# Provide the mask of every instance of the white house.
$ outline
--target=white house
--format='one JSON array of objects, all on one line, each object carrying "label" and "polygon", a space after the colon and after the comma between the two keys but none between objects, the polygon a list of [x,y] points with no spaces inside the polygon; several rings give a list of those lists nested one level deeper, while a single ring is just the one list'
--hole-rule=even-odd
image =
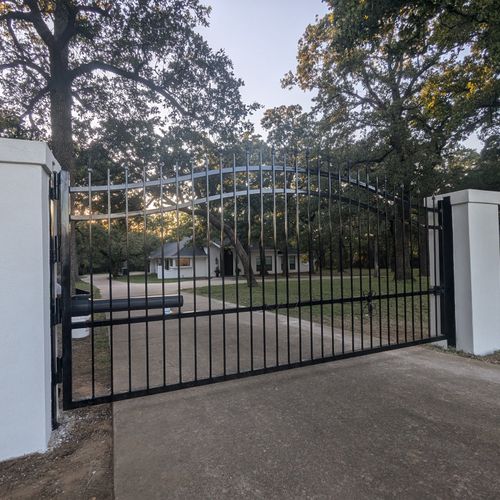
[{"label": "white house", "polygon": [[[231,245],[225,245],[222,250],[219,242],[212,241],[209,246],[193,246],[191,238],[186,237],[179,241],[168,242],[163,245],[163,252],[161,248],[150,254],[150,273],[156,274],[158,278],[192,278],[195,274],[196,278],[205,278],[209,276],[209,266],[210,268],[210,276],[234,276],[237,272],[243,275],[243,267],[237,258],[236,253]],[[266,248],[264,251],[265,267],[268,274],[285,273],[285,253],[277,251],[275,263],[275,254],[273,249]],[[308,258],[306,254],[297,255],[296,250],[288,249],[288,273],[308,272],[309,268]],[[259,246],[250,248],[250,255],[252,268],[257,275],[261,272],[261,258]]]}]

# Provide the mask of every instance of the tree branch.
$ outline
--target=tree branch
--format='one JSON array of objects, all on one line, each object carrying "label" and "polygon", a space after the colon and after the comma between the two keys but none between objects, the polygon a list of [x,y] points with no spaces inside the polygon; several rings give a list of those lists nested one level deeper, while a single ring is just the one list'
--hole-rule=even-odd
[{"label": "tree branch", "polygon": [[16,47],[20,54],[25,54],[24,48],[23,48],[16,35],[12,26],[12,19],[7,19],[7,27],[10,35],[13,41],[15,47]]},{"label": "tree branch", "polygon": [[81,5],[76,7],[76,9],[75,9],[77,13],[84,12],[95,13],[100,15],[104,17],[110,17],[109,13],[110,7],[108,8],[102,8],[98,7],[94,2],[94,5],[88,6]]},{"label": "tree branch", "polygon": [[0,16],[0,22],[2,21],[21,20],[31,22],[33,22],[33,19],[31,13],[27,12],[16,11],[12,11],[5,14],[1,15]]},{"label": "tree branch", "polygon": [[32,69],[40,74],[47,80],[49,80],[49,76],[40,66],[33,62],[25,59],[17,59],[9,63],[0,64],[0,72],[6,69],[11,69],[20,66]]},{"label": "tree branch", "polygon": [[55,43],[53,35],[47,25],[43,19],[36,0],[25,0],[25,3],[29,6],[31,13],[28,20],[31,21],[37,32],[43,41],[49,48],[53,48]]},{"label": "tree branch", "polygon": [[187,115],[189,114],[169,91],[159,85],[148,79],[140,76],[138,73],[114,66],[114,65],[100,61],[92,61],[92,62],[84,64],[74,69],[70,73],[70,80],[72,81],[81,76],[99,70],[112,73],[123,78],[137,82],[162,96],[176,109],[183,115]]},{"label": "tree branch", "polygon": [[48,86],[45,86],[37,92],[29,102],[25,110],[21,116],[20,117],[21,120],[27,116],[31,116],[32,113],[37,103],[47,94],[49,90]]},{"label": "tree branch", "polygon": [[393,152],[394,148],[390,147],[387,151],[375,158],[368,158],[355,161],[350,164],[354,166],[356,165],[367,164],[376,163],[380,163],[388,156]]}]

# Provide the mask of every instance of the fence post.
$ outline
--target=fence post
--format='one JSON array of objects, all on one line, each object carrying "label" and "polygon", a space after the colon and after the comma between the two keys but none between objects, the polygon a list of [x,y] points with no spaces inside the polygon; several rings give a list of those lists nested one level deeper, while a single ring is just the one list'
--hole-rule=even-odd
[{"label": "fence post", "polygon": [[51,383],[50,266],[49,191],[51,173],[61,169],[45,143],[32,141],[0,139],[0,225],[1,231],[0,264],[0,399],[2,406],[0,413],[0,461],[34,452],[46,450],[51,433]]}]

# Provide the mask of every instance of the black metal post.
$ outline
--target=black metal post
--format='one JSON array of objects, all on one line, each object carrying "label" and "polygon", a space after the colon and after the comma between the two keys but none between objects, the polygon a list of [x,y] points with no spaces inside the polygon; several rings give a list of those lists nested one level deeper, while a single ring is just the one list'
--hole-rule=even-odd
[{"label": "black metal post", "polygon": [[62,338],[63,392],[63,409],[70,409],[72,401],[72,329],[71,306],[71,234],[70,211],[69,176],[68,172],[62,170],[60,178],[60,185],[61,193],[60,197],[61,231],[61,276]]},{"label": "black metal post", "polygon": [[445,197],[439,203],[439,216],[441,228],[439,242],[439,260],[441,291],[441,323],[442,333],[447,337],[448,345],[455,347],[456,343],[455,311],[454,290],[454,276],[453,243],[452,212],[451,206],[450,197]]}]

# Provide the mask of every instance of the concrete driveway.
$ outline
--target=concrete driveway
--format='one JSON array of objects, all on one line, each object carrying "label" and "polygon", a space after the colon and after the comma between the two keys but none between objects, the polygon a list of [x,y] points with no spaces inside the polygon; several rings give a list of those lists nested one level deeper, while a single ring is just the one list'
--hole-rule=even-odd
[{"label": "concrete driveway", "polygon": [[500,490],[500,367],[420,347],[408,349],[249,378],[121,402],[114,404],[114,458],[115,492],[117,499],[157,498],[284,498],[497,498]]},{"label": "concrete driveway", "polygon": [[[127,325],[114,326],[111,332],[113,364],[113,388],[115,393],[120,393],[152,387],[175,383],[209,378],[229,374],[297,362],[332,354],[332,345],[336,353],[352,351],[353,342],[349,332],[343,338],[340,329],[303,319],[299,319],[279,313],[256,311],[252,313],[229,314],[178,319],[167,317],[166,321],[153,321]],[[73,377],[77,382],[74,392],[77,399],[89,397],[91,392],[90,373],[87,366],[81,365],[86,368],[81,374],[75,366]],[[195,295],[188,291],[193,285],[192,281],[181,282],[184,304],[183,311],[193,311]],[[94,275],[93,285],[100,289],[103,298],[109,298],[109,281],[107,275]],[[112,295],[114,299],[127,297],[127,283],[112,280]],[[107,370],[96,374],[96,379],[101,388],[97,395],[105,394],[111,377]],[[130,297],[144,296],[144,284],[130,283]],[[198,311],[209,310],[209,298],[198,294],[196,298]],[[148,288],[149,295],[162,295],[161,283],[149,283]],[[165,294],[178,294],[178,283],[165,283]],[[210,299],[211,310],[222,309],[222,301]],[[360,335],[357,331],[354,337],[354,349],[360,349]],[[90,354],[90,337],[77,342],[86,345]],[[235,297],[227,297],[226,307],[235,307],[231,302]],[[366,330],[364,336],[365,347],[369,345],[370,339]],[[114,318],[127,316],[127,312],[113,313]],[[131,315],[144,315],[144,311],[135,311]],[[378,338],[373,338],[374,348],[379,345]],[[162,310],[151,310],[150,314],[160,314]],[[203,280],[198,286],[204,286]]]}]

